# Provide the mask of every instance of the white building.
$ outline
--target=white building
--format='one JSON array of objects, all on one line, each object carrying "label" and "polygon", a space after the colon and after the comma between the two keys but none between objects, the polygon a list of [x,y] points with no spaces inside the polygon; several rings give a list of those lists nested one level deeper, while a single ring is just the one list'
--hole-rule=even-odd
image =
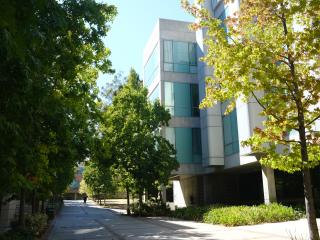
[{"label": "white building", "polygon": [[[212,69],[198,59],[207,53],[203,42],[205,33],[202,29],[195,33],[187,27],[191,23],[164,19],[159,19],[146,45],[143,56],[144,76],[144,85],[149,89],[149,98],[153,100],[158,98],[163,105],[169,110],[172,116],[168,127],[162,129],[162,133],[177,149],[177,158],[180,163],[179,171],[172,173],[173,191],[173,199],[166,199],[174,202],[175,206],[182,207],[192,204],[235,203],[249,204],[276,201],[277,199],[274,171],[272,169],[262,168],[250,148],[241,146],[240,142],[251,136],[255,127],[262,127],[262,118],[258,114],[261,110],[258,104],[254,101],[247,103],[237,101],[236,110],[224,117],[226,103],[221,103],[212,108],[204,110],[199,110],[198,105],[205,96],[205,76],[212,76]],[[204,7],[211,11],[212,15],[222,20],[239,9],[239,0],[227,5],[222,1],[212,0],[206,0]],[[283,173],[279,173],[279,178],[277,190],[280,194],[281,200],[285,201],[286,197],[284,191],[283,180],[289,178]],[[302,193],[302,185],[295,194],[300,198]]]}]

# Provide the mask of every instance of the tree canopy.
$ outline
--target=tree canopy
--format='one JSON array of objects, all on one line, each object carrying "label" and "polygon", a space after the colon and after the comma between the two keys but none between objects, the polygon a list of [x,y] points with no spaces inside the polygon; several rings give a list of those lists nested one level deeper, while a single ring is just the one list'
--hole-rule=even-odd
[{"label": "tree canopy", "polygon": [[96,125],[100,118],[98,91],[96,81],[99,71],[107,73],[113,72],[109,58],[110,52],[101,39],[106,36],[116,12],[116,7],[103,3],[99,3],[93,0],[88,1],[66,0],[61,1],[51,0],[22,1],[14,0],[6,0],[1,2],[0,31],[0,55],[1,59],[0,68],[0,146],[0,183],[7,183],[0,186],[0,195],[17,192],[22,189],[22,193],[27,189],[35,189],[53,194],[61,193],[71,181],[75,164],[89,157],[93,152],[97,137]]},{"label": "tree canopy", "polygon": [[[320,0],[267,0],[263,1],[255,0],[242,0],[240,6],[240,10],[223,21],[216,18],[212,18],[207,10],[201,7],[202,1],[198,1],[199,5],[192,5],[186,1],[182,1],[185,8],[200,20],[192,26],[195,30],[201,28],[207,29],[207,37],[205,41],[208,48],[207,54],[203,59],[208,65],[214,67],[214,76],[206,78],[206,98],[201,102],[201,107],[210,107],[218,102],[229,101],[229,105],[226,112],[227,115],[236,105],[237,101],[247,102],[253,100],[262,107],[260,114],[264,117],[263,128],[255,128],[253,136],[246,140],[244,144],[250,146],[254,152],[261,157],[260,162],[265,165],[291,173],[297,171],[303,171],[307,211],[310,228],[314,228],[310,235],[311,239],[319,239],[314,213],[309,168],[313,168],[320,164],[320,134],[315,125],[320,116],[319,100],[320,96],[320,63],[319,59],[320,51]],[[233,1],[224,1],[228,4]]]},{"label": "tree canopy", "polygon": [[106,135],[109,139],[112,147],[113,158],[115,162],[113,166],[121,177],[124,186],[139,195],[140,200],[145,189],[149,194],[158,189],[161,184],[166,185],[168,181],[171,171],[178,168],[178,163],[174,155],[175,151],[173,147],[167,140],[160,136],[160,127],[167,125],[171,115],[160,105],[159,101],[152,103],[148,100],[148,93],[147,89],[143,87],[138,75],[134,70],[131,70],[126,82],[115,94],[111,105],[107,107],[105,114],[106,124]]}]

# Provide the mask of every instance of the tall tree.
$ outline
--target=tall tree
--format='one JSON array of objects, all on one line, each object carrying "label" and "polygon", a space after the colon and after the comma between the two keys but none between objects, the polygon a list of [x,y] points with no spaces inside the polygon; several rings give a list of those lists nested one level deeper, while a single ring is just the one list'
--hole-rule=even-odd
[{"label": "tall tree", "polygon": [[106,136],[110,139],[115,161],[114,168],[118,170],[127,192],[137,192],[140,204],[142,203],[142,196],[145,190],[151,190],[158,184],[166,184],[172,170],[177,169],[178,163],[174,156],[175,152],[173,147],[168,141],[157,134],[161,126],[166,126],[170,118],[170,115],[159,102],[152,103],[148,101],[147,94],[147,89],[143,87],[138,75],[134,70],[131,70],[126,82],[116,94],[111,105],[107,107],[106,114],[106,120],[107,132]]},{"label": "tall tree", "polygon": [[[200,20],[192,26],[196,29],[207,28],[207,38],[205,42],[208,47],[208,53],[203,59],[209,65],[214,67],[214,76],[207,79],[206,96],[201,105],[203,107],[210,107],[218,101],[230,101],[226,114],[235,107],[237,100],[248,101],[253,98],[261,107],[261,115],[265,117],[264,129],[256,128],[252,137],[243,143],[251,146],[253,151],[262,156],[260,162],[265,165],[288,172],[302,171],[307,218],[309,227],[310,239],[319,240],[319,235],[316,220],[310,170],[320,164],[320,140],[319,129],[316,129],[315,124],[320,117],[319,101],[320,97],[320,4],[320,0],[308,0],[304,1],[296,0],[243,0],[240,7],[240,11],[226,19],[223,24],[227,25],[227,30],[221,27],[222,22],[218,19],[212,18],[206,10],[182,1],[185,8]],[[277,146],[282,146],[282,152],[277,151]],[[290,137],[295,133],[296,137]]]},{"label": "tall tree", "polygon": [[110,52],[104,45],[102,39],[108,33],[109,25],[116,13],[115,7],[107,4],[98,3],[92,0],[88,1],[66,0],[62,1],[50,0],[42,0],[12,1],[6,0],[1,3],[0,30],[0,56],[2,60],[0,64],[0,133],[2,137],[0,141],[0,182],[8,183],[6,188],[0,187],[0,195],[21,191],[20,222],[23,226],[23,209],[26,190],[50,188],[51,192],[58,193],[65,189],[73,173],[74,164],[78,161],[82,161],[90,155],[94,144],[92,140],[96,134],[96,125],[99,118],[99,111],[97,107],[98,93],[96,82],[98,71],[111,72],[111,64],[108,58]]}]

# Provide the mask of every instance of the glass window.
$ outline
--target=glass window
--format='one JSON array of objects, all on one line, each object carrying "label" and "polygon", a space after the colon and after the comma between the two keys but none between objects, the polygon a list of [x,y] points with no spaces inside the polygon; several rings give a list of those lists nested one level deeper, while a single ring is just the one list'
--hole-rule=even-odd
[{"label": "glass window", "polygon": [[173,42],[173,57],[174,63],[181,64],[183,64],[188,65],[189,63],[188,47],[188,43],[186,42]]},{"label": "glass window", "polygon": [[173,63],[173,54],[172,45],[172,41],[166,41],[165,39],[164,44],[164,62],[169,63]]},{"label": "glass window", "polygon": [[189,53],[188,52],[189,56],[189,61],[190,65],[195,66],[197,65],[196,52],[196,47],[194,43],[189,43],[188,49]]},{"label": "glass window", "polygon": [[174,147],[175,145],[175,128],[166,127],[165,130],[165,137]]},{"label": "glass window", "polygon": [[148,87],[151,85],[157,74],[159,69],[159,61],[158,63],[159,57],[159,49],[158,44],[157,44],[154,49],[149,58],[145,66],[144,67],[144,84],[147,88]]},{"label": "glass window", "polygon": [[164,50],[163,54],[164,54],[163,58],[164,64],[164,71],[169,71],[185,73],[197,73],[197,67],[196,69],[197,64],[196,47],[195,43],[192,43],[177,41],[164,40]]},{"label": "glass window", "polygon": [[159,84],[158,84],[151,94],[149,96],[150,101],[153,102],[159,99],[159,94],[160,96],[159,91]]},{"label": "glass window", "polygon": [[177,160],[181,163],[201,163],[202,159],[201,140],[201,132],[200,128],[175,128],[165,127],[165,136],[168,141],[175,146]]},{"label": "glass window", "polygon": [[199,106],[199,92],[198,85],[196,84],[190,84],[191,100],[191,105],[192,111],[191,115],[194,116],[198,116],[200,115]]},{"label": "glass window", "polygon": [[199,94],[198,85],[196,84],[165,82],[164,85],[164,97],[165,97],[164,101],[166,109],[168,109],[172,116],[183,117],[199,117]]},{"label": "glass window", "polygon": [[191,116],[191,113],[192,107],[190,106],[191,102],[190,86],[189,84],[179,83],[174,83],[174,116],[181,117],[187,116]]},{"label": "glass window", "polygon": [[174,94],[173,83],[171,82],[165,82],[164,85],[164,90],[165,100],[164,98],[165,108],[169,111],[172,116],[174,116],[174,104],[175,106],[174,99]]},{"label": "glass window", "polygon": [[202,154],[201,137],[201,129],[199,128],[192,128],[192,146],[193,162],[200,163],[201,163],[202,159]]},{"label": "glass window", "polygon": [[211,5],[213,9],[215,8],[217,1],[218,0],[213,0],[211,1],[212,5]]},{"label": "glass window", "polygon": [[[238,128],[237,125],[237,115],[236,110],[235,108],[232,112],[227,115],[223,115],[222,117],[223,123],[224,145],[224,150],[225,156],[228,156],[239,152]],[[224,102],[223,104],[222,102],[222,114],[224,114],[226,107],[228,104],[228,102]]]},{"label": "glass window", "polygon": [[229,11],[227,6],[223,11],[218,18],[219,19],[222,21],[221,26],[227,33],[228,31],[226,24],[225,25],[224,21],[229,15]]},{"label": "glass window", "polygon": [[169,71],[173,72],[173,64],[171,63],[164,63],[164,71]]},{"label": "glass window", "polygon": [[177,155],[177,160],[181,163],[192,163],[192,156],[193,158],[192,149],[192,129],[190,128],[175,128],[175,134],[176,138],[175,140]]}]

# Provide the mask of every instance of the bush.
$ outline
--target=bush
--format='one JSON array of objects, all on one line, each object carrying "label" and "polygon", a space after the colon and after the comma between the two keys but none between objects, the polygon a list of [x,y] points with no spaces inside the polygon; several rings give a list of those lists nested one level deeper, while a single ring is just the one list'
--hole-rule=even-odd
[{"label": "bush", "polygon": [[203,221],[203,217],[205,213],[209,210],[209,207],[199,207],[189,206],[191,207],[178,208],[174,211],[170,213],[171,217],[180,218],[180,219],[198,221]]},{"label": "bush", "polygon": [[285,206],[278,204],[263,205],[265,204],[257,206],[236,206],[212,208],[207,212],[204,215],[203,219],[205,223],[218,224],[222,224],[228,226],[252,225],[254,224],[278,222],[283,221],[287,221],[300,219],[304,215],[300,212],[290,207]]},{"label": "bush", "polygon": [[45,230],[47,226],[47,224],[48,218],[46,214],[36,213],[38,214],[31,215],[27,215],[26,218],[26,229],[30,231],[32,235],[37,236],[41,236],[41,235]]},{"label": "bush", "polygon": [[140,206],[139,204],[135,204],[131,205],[131,210],[133,215],[137,216],[148,217],[163,216],[167,216],[170,214],[170,210],[166,205],[166,204],[158,202],[154,203],[155,202],[151,202],[149,203],[144,203]]},{"label": "bush", "polygon": [[42,214],[38,213],[39,214],[30,215],[26,215],[25,218],[25,228],[21,228],[16,220],[11,223],[11,230],[2,235],[0,235],[0,240],[31,240],[38,239],[43,234],[47,227],[47,221],[48,219],[46,214]]}]

